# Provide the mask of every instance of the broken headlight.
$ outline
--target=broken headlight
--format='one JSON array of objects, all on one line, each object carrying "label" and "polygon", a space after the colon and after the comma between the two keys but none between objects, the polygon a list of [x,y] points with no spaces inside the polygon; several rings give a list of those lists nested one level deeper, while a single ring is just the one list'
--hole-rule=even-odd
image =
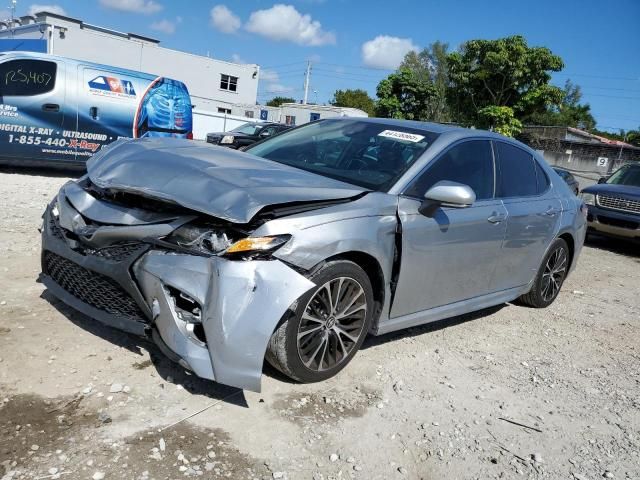
[{"label": "broken headlight", "polygon": [[172,232],[170,236],[165,240],[185,249],[192,250],[207,254],[215,254],[223,252],[233,244],[238,234],[222,227],[192,224],[186,224]]},{"label": "broken headlight", "polygon": [[290,235],[274,235],[276,236],[253,237],[247,237],[236,242],[226,249],[225,254],[248,254],[250,255],[271,252],[285,244],[291,237]]}]

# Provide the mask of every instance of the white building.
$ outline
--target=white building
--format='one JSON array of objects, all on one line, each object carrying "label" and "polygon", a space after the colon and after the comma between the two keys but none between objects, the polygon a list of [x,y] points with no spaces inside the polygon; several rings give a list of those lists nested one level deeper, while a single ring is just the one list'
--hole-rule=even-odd
[{"label": "white building", "polygon": [[13,25],[0,21],[0,38],[29,39],[40,39],[46,42],[46,53],[164,76],[181,81],[187,85],[196,109],[230,115],[234,105],[241,104],[255,105],[256,101],[260,66],[252,64],[235,64],[162,47],[158,40],[130,33],[124,33],[85,23],[80,20],[48,12],[42,12],[32,16],[26,16],[15,19]]},{"label": "white building", "polygon": [[320,119],[340,117],[368,117],[367,113],[361,110],[353,108],[341,107],[330,105],[321,105],[294,103],[286,103],[278,107],[271,107],[260,105],[236,105],[231,108],[231,114],[267,121],[283,123],[294,126],[303,124]]}]

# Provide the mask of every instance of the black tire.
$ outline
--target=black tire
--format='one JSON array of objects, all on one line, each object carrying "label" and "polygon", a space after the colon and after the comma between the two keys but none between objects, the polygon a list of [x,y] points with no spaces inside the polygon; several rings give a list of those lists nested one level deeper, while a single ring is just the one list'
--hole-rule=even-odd
[{"label": "black tire", "polygon": [[[536,308],[545,308],[552,304],[557,297],[568,272],[569,265],[571,260],[570,253],[567,243],[562,238],[557,238],[552,244],[544,258],[534,281],[531,289],[527,294],[520,296],[520,301],[529,306]],[[551,273],[561,267],[562,259],[564,257],[563,270],[556,273]]]},{"label": "black tire", "polygon": [[[325,380],[335,375],[347,365],[359,349],[370,328],[374,311],[374,296],[370,281],[363,269],[353,262],[342,260],[333,260],[325,263],[310,275],[310,279],[318,286],[299,298],[290,311],[283,319],[272,335],[266,353],[266,360],[275,368],[292,379],[302,383],[311,383]],[[346,306],[352,297],[357,296],[355,306],[358,310],[350,317],[337,320],[338,314],[333,313],[323,316],[316,307],[326,305],[321,299],[333,302],[333,298],[329,299],[326,293],[336,286],[339,282],[336,295],[340,295],[335,302],[335,309]],[[323,359],[315,364],[312,357],[310,365],[305,364],[305,341],[310,351],[315,349],[315,344],[311,343],[313,339],[322,342],[321,335],[324,335],[327,346],[322,352]],[[341,295],[340,288],[344,285],[349,290]],[[329,367],[332,352],[336,364]],[[346,307],[342,313],[348,313],[355,307]],[[304,337],[299,348],[298,338],[299,334]],[[361,301],[365,302],[364,312],[359,306]],[[355,289],[361,286],[362,294]],[[317,322],[317,318],[325,323]],[[316,324],[320,326],[314,331]],[[328,356],[325,361],[325,351]]]}]

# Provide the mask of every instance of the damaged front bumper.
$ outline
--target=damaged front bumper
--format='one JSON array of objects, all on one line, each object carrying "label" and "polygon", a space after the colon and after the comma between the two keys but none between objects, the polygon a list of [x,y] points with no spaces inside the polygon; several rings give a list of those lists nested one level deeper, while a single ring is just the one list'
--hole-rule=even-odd
[{"label": "damaged front bumper", "polygon": [[[206,257],[162,250],[139,241],[96,248],[80,243],[60,225],[50,206],[45,213],[42,235],[42,281],[52,293],[70,306],[107,325],[135,334],[151,337],[170,358],[201,377],[240,388],[259,391],[264,358],[268,342],[279,321],[294,302],[315,284],[279,260],[231,260],[216,256]],[[195,316],[180,307],[184,303],[197,304]],[[68,202],[59,208],[75,210]]]}]

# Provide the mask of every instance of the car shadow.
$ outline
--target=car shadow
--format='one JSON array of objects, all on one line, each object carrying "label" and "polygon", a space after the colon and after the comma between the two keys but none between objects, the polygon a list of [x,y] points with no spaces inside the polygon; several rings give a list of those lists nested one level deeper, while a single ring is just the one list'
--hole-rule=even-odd
[{"label": "car shadow", "polygon": [[[142,369],[153,366],[162,379],[171,384],[180,385],[189,392],[196,395],[200,395],[238,406],[248,408],[244,392],[240,389],[198,377],[167,358],[153,342],[141,337],[109,327],[89,317],[67,305],[52,294],[48,290],[44,290],[40,297],[48,303],[75,325],[91,334],[143,357],[143,349],[149,352],[150,362],[141,360],[133,363],[131,367],[135,369]],[[168,388],[163,382],[159,388]]]},{"label": "car shadow", "polygon": [[499,305],[487,308],[473,312],[432,322],[426,324],[408,328],[382,335],[376,336],[371,335],[366,338],[361,348],[362,349],[374,348],[385,344],[394,341],[409,337],[416,337],[424,334],[431,333],[485,317],[496,313],[509,304],[504,303]]},{"label": "car shadow", "polygon": [[585,245],[589,247],[601,250],[605,250],[610,252],[636,258],[640,258],[640,242],[635,241],[608,237],[589,232],[587,239],[585,241]]},{"label": "car shadow", "polygon": [[86,173],[86,167],[54,167],[8,166],[2,165],[0,168],[0,173],[4,174],[33,176],[61,178],[78,178]]}]

